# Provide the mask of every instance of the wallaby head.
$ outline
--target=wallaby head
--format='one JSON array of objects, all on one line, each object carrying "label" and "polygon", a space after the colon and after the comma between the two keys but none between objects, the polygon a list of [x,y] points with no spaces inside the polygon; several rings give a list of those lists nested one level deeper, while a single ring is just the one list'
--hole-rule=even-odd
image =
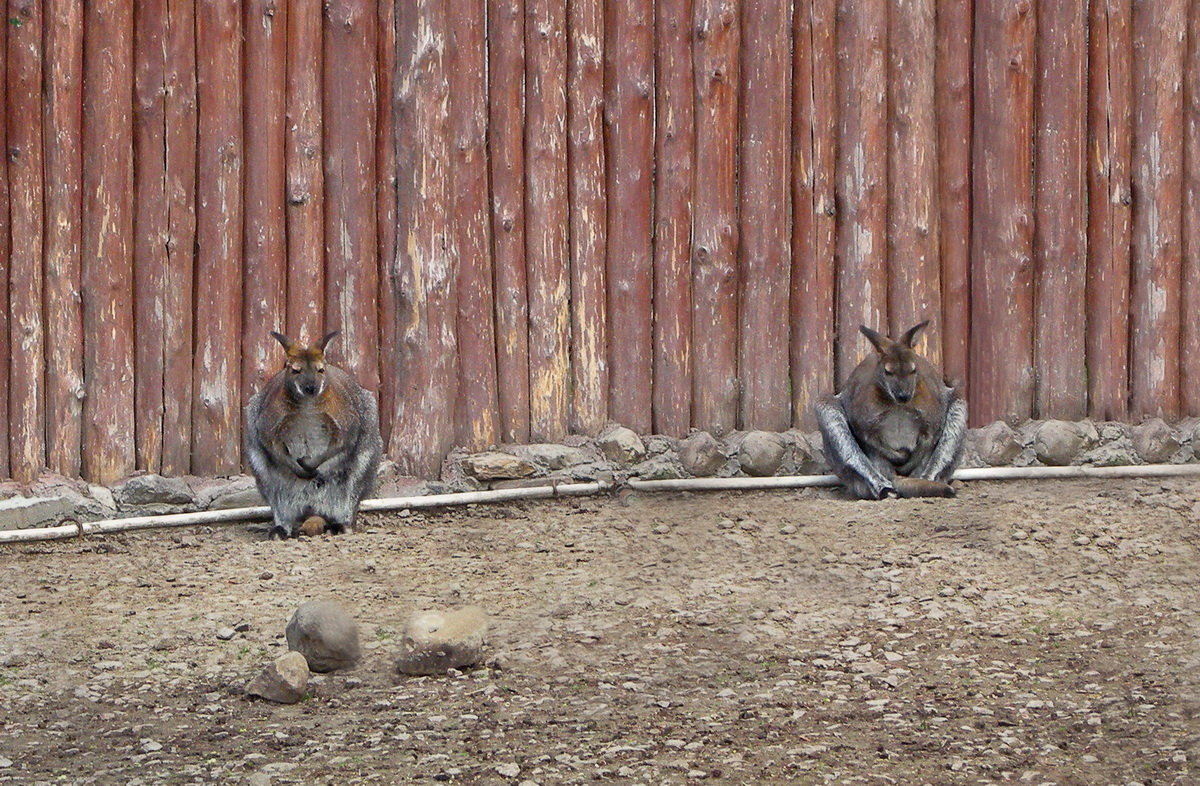
[{"label": "wallaby head", "polygon": [[337,335],[339,331],[330,332],[318,342],[306,347],[281,333],[272,330],[271,334],[283,346],[286,352],[284,371],[286,375],[285,384],[291,396],[297,400],[319,397],[326,389],[326,367],[324,351],[331,339]]},{"label": "wallaby head", "polygon": [[890,401],[897,403],[907,403],[914,397],[920,376],[917,363],[917,355],[913,349],[913,345],[921,332],[927,325],[929,321],[924,321],[906,331],[898,341],[894,341],[865,326],[860,326],[860,330],[871,342],[879,355],[876,370],[876,381],[879,388]]}]

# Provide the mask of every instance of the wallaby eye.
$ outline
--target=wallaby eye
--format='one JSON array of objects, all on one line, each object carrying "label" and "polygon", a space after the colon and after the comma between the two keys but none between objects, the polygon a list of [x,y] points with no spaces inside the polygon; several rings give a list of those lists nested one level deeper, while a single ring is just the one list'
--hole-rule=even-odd
[{"label": "wallaby eye", "polygon": [[323,374],[325,373],[325,368],[323,367],[321,367],[317,369],[317,371],[318,373]]},{"label": "wallaby eye", "polygon": [[293,367],[289,367],[292,374],[297,374],[301,373],[301,369],[299,367],[291,366]]}]

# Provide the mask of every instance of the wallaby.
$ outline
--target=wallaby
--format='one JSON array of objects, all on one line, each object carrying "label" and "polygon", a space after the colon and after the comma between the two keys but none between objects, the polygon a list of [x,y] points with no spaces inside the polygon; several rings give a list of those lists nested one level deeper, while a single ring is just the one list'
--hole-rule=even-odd
[{"label": "wallaby", "polygon": [[308,348],[275,331],[270,333],[286,350],[285,366],[250,401],[246,409],[245,447],[259,489],[272,509],[274,520],[269,536],[273,538],[291,538],[302,528],[307,535],[322,529],[336,534],[353,527],[358,507],[374,480],[382,452],[376,399],[343,370],[325,362],[325,348],[338,331],[334,331]]},{"label": "wallaby", "polygon": [[949,481],[960,459],[967,420],[967,406],[954,387],[948,385],[930,363],[913,350],[913,344],[928,322],[922,322],[906,331],[896,342],[863,325],[860,329],[877,351],[856,366],[840,393],[823,399],[815,407],[828,463],[845,485],[848,492],[859,499],[880,499],[886,497],[955,496]]}]

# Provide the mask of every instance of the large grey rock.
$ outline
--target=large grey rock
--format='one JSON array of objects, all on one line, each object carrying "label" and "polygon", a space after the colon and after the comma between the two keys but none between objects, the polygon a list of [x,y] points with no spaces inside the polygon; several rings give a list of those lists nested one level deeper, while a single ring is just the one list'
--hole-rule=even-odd
[{"label": "large grey rock", "polygon": [[701,431],[692,434],[681,441],[679,451],[680,461],[684,469],[690,474],[697,477],[708,477],[716,474],[727,461],[722,444],[707,431]]},{"label": "large grey rock", "polygon": [[29,497],[17,496],[0,500],[0,530],[25,529],[58,526],[67,518],[77,518],[75,501],[62,496],[50,497]]},{"label": "large grey rock", "polygon": [[609,460],[627,465],[636,463],[644,458],[646,454],[646,448],[640,437],[631,429],[621,426],[613,426],[600,435],[597,441],[598,447]]},{"label": "large grey rock", "polygon": [[564,469],[586,463],[591,459],[583,448],[553,443],[535,443],[514,448],[516,454],[534,464],[539,465],[551,471]]},{"label": "large grey rock", "polygon": [[196,501],[191,489],[184,479],[175,477],[167,477],[156,474],[147,474],[125,478],[111,488],[119,509],[124,510],[135,508],[147,513],[163,513],[176,512],[194,506]]},{"label": "large grey rock", "polygon": [[267,503],[258,491],[254,479],[249,476],[238,476],[231,478],[225,478],[203,481],[193,486],[197,506],[202,509],[227,509],[263,506]]},{"label": "large grey rock", "polygon": [[536,470],[532,463],[520,457],[496,451],[469,454],[460,461],[463,471],[467,476],[480,480],[494,480],[524,478],[534,474]]},{"label": "large grey rock", "polygon": [[421,478],[402,474],[397,464],[389,459],[385,459],[380,464],[372,491],[368,496],[381,498],[424,495],[429,493],[427,481]]},{"label": "large grey rock", "polygon": [[425,611],[414,615],[408,622],[401,640],[401,650],[396,662],[396,667],[402,674],[425,675],[444,673],[448,669],[473,665],[482,662],[488,627],[488,616],[479,606],[467,606],[451,611]]},{"label": "large grey rock", "polygon": [[323,672],[352,668],[360,658],[361,652],[357,625],[340,604],[331,600],[307,601],[297,608],[286,628],[286,637],[289,648],[304,655],[312,671]]},{"label": "large grey rock", "polygon": [[1163,463],[1169,461],[1174,454],[1178,452],[1182,444],[1177,432],[1160,418],[1152,418],[1130,429],[1130,437],[1134,448],[1141,459],[1149,464]]},{"label": "large grey rock", "polygon": [[309,667],[303,655],[295,651],[289,651],[264,668],[262,672],[247,685],[245,691],[248,695],[257,696],[277,703],[290,704],[298,702],[303,696],[309,682]]},{"label": "large grey rock", "polygon": [[669,454],[659,454],[640,463],[631,468],[630,473],[644,480],[657,480],[678,479],[684,477],[683,466]]},{"label": "large grey rock", "polygon": [[751,431],[742,438],[738,454],[739,465],[746,474],[761,477],[774,475],[782,465],[785,453],[785,446],[783,438],[778,433],[762,431]]},{"label": "large grey rock", "polygon": [[1085,433],[1079,424],[1058,420],[1047,420],[1036,429],[1033,444],[1033,449],[1039,461],[1050,466],[1068,466],[1087,446],[1088,441]]},{"label": "large grey rock", "polygon": [[983,462],[990,466],[1009,466],[1021,451],[1022,446],[1017,434],[1008,424],[1002,421],[997,421],[983,428],[970,432],[971,441],[977,454]]}]

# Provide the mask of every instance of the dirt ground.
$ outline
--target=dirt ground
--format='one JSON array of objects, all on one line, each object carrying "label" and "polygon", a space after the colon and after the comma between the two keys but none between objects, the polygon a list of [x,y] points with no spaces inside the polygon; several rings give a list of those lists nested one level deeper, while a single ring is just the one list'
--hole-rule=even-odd
[{"label": "dirt ground", "polygon": [[[356,534],[279,543],[243,526],[150,532],[0,549],[0,783],[536,783],[887,783],[1200,784],[1200,525],[1200,485],[1179,480],[966,484],[956,500],[855,502],[826,491],[601,497],[367,517]],[[247,698],[241,690],[263,665],[285,650],[284,625],[299,602],[338,597],[358,620],[366,651],[358,669],[315,678],[306,700],[288,707]],[[399,677],[390,664],[404,621],[416,609],[479,603],[492,614],[492,667],[434,677]],[[215,636],[223,626],[239,630],[230,641]]]}]

